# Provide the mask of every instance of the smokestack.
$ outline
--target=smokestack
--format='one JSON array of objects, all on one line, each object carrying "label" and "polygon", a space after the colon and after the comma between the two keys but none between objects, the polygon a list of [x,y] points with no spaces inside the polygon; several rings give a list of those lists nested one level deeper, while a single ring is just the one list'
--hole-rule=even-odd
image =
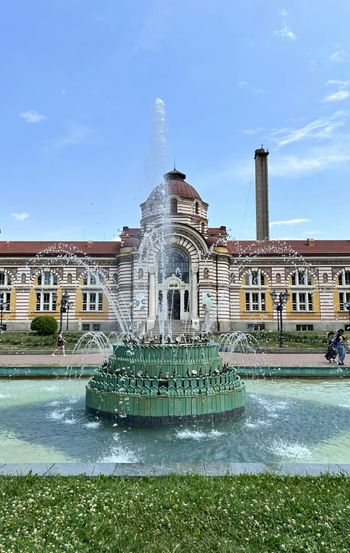
[{"label": "smokestack", "polygon": [[255,169],[256,191],[256,240],[269,240],[269,219],[268,196],[268,168],[267,157],[269,154],[268,150],[265,150],[262,145],[261,148],[255,150]]}]

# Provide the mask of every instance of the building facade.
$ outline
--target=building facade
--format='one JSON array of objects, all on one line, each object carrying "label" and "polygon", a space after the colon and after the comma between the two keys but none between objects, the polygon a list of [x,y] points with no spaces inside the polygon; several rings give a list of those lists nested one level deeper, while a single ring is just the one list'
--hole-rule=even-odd
[{"label": "building facade", "polygon": [[[225,225],[215,229],[209,226],[208,207],[195,188],[186,182],[186,175],[174,169],[165,175],[166,196],[160,184],[141,205],[141,220],[139,228],[124,227],[119,242],[0,242],[0,315],[8,330],[27,330],[33,317],[46,314],[61,319],[63,329],[80,330],[126,330],[131,326],[139,332],[159,332],[159,320],[162,312],[171,323],[174,332],[208,329],[223,331],[276,330],[278,314],[270,293],[288,292],[288,298],[283,310],[284,329],[289,330],[333,329],[348,323],[350,314],[350,240],[337,241],[308,239],[304,241],[280,241],[267,240],[229,241]],[[65,291],[69,301],[62,313],[62,295]]]}]

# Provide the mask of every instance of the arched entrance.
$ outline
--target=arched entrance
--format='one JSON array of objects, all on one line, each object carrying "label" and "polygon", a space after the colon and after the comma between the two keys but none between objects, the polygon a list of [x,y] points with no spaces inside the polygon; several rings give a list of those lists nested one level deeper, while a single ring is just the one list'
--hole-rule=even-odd
[{"label": "arched entrance", "polygon": [[171,320],[188,321],[190,316],[190,265],[188,256],[183,250],[176,248],[170,248],[165,252],[160,254],[158,260],[158,305],[157,314],[166,312],[167,318]]}]

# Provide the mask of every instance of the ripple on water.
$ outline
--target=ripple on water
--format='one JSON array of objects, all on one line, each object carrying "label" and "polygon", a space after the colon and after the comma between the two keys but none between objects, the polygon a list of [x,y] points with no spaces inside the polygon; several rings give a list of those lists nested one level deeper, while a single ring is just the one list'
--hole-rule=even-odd
[{"label": "ripple on water", "polygon": [[100,427],[101,423],[100,421],[93,421],[83,424],[83,427],[91,429],[96,429]]},{"label": "ripple on water", "polygon": [[313,455],[308,447],[301,443],[294,442],[290,442],[283,440],[275,440],[271,445],[269,449],[275,454],[287,460],[294,460],[299,461],[308,459]]},{"label": "ripple on water", "polygon": [[175,433],[177,438],[180,439],[190,439],[194,440],[213,439],[217,438],[225,434],[226,433],[222,432],[212,429],[211,431],[207,432],[196,430],[185,429],[183,430],[177,430]]},{"label": "ripple on water", "polygon": [[55,420],[62,420],[65,416],[70,410],[68,407],[61,410],[56,409],[56,410],[51,411],[47,414],[47,418],[49,418]]}]

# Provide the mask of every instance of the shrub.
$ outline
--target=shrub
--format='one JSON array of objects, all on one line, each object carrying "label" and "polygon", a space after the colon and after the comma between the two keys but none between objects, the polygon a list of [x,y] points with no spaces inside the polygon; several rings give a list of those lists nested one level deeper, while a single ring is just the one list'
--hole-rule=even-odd
[{"label": "shrub", "polygon": [[51,316],[40,316],[34,318],[31,323],[31,330],[35,331],[38,335],[43,336],[56,334],[58,326],[57,320]]}]

